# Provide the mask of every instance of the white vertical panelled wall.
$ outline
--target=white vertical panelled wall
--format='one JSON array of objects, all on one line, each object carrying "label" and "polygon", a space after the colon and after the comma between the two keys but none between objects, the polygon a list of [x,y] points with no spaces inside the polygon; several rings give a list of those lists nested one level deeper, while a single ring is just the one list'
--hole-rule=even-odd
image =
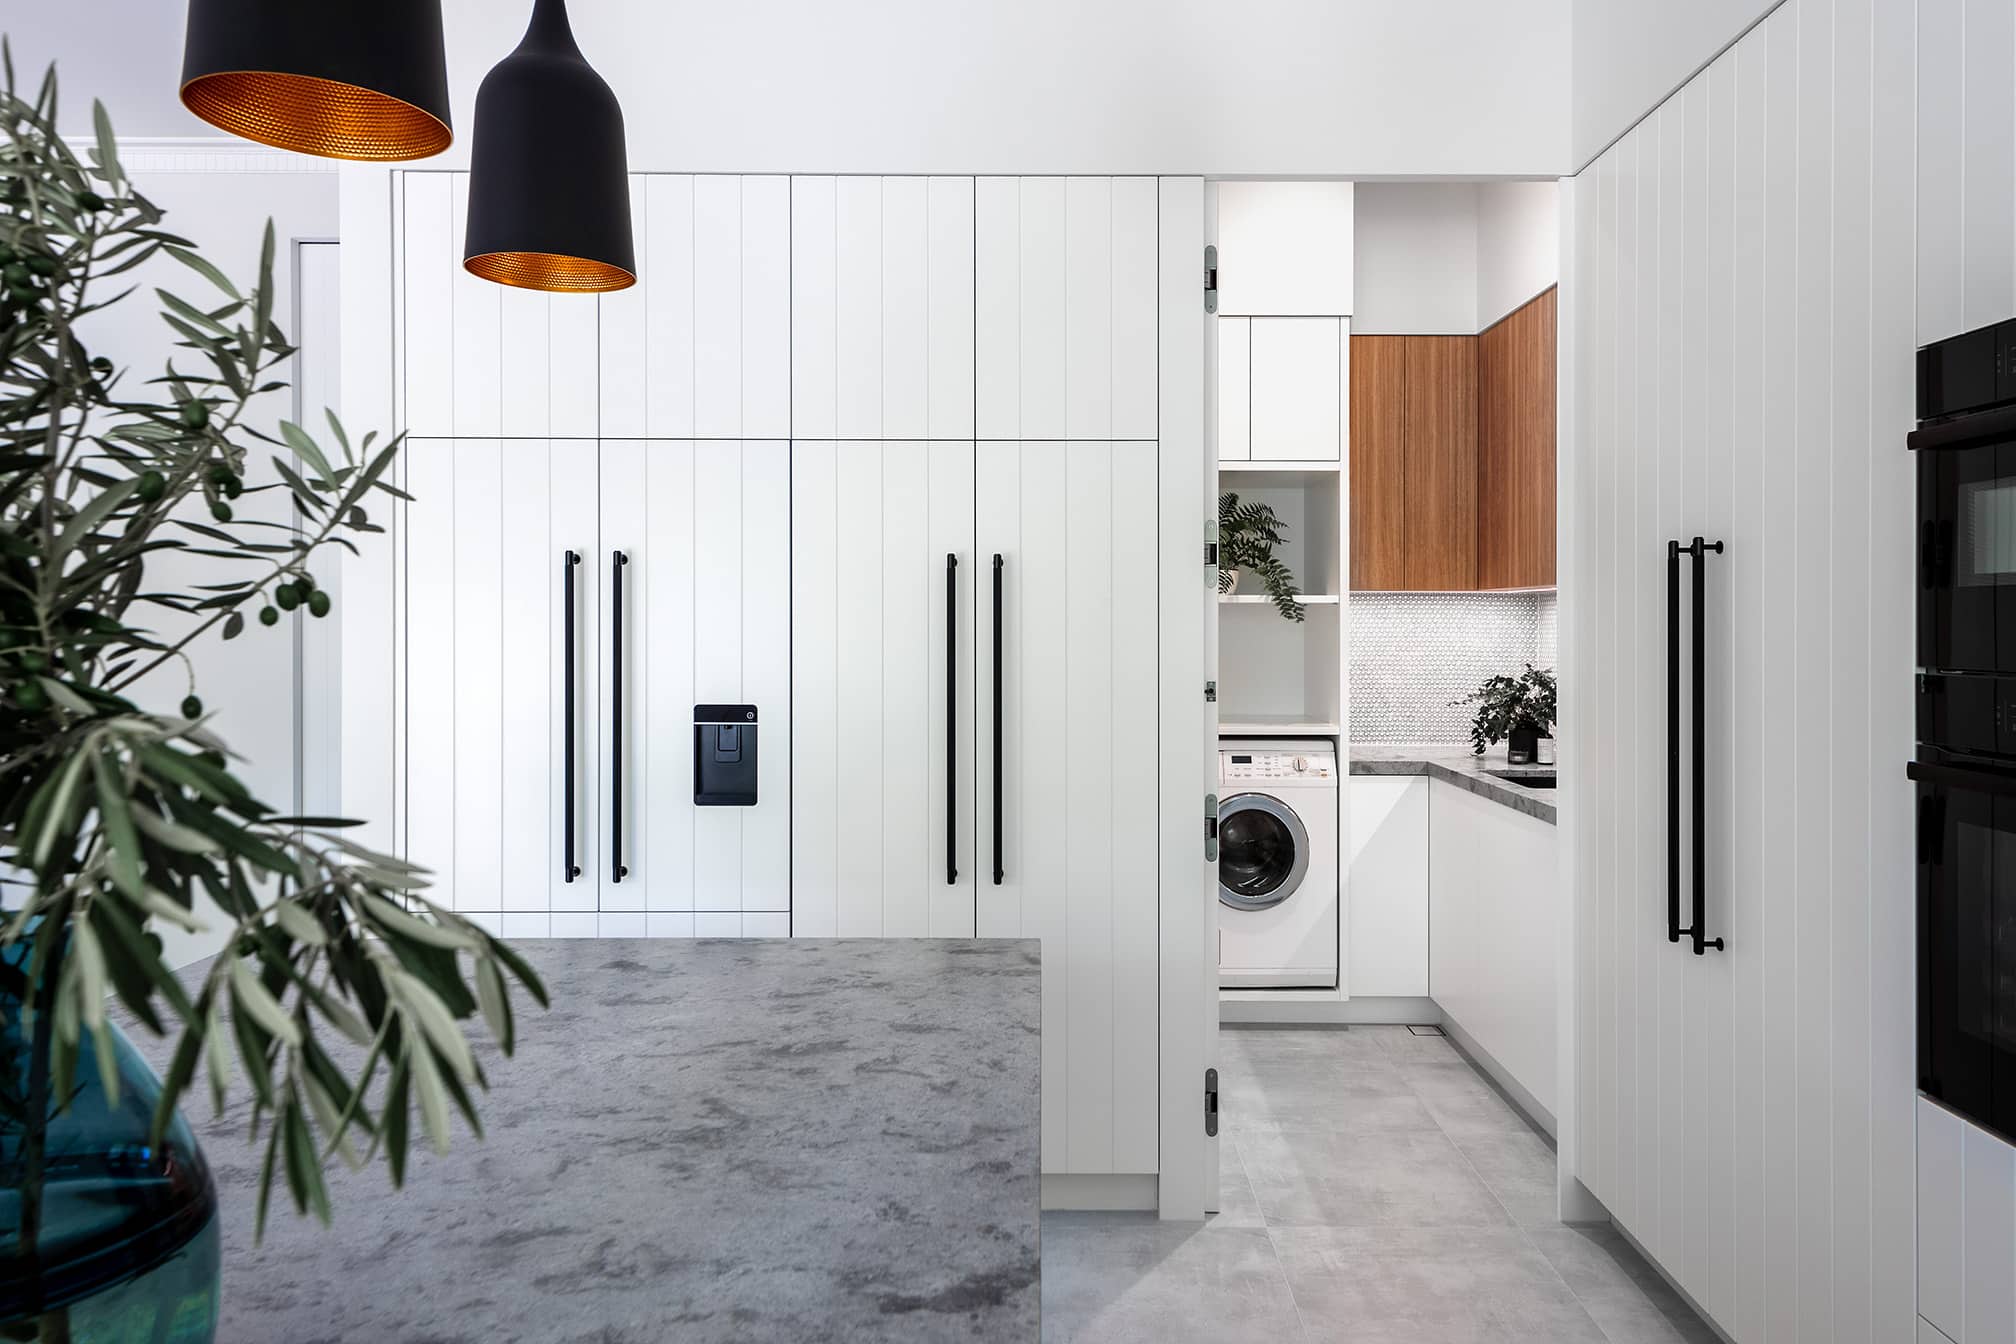
[{"label": "white vertical panelled wall", "polygon": [[[1918,145],[1917,334],[1920,345],[2016,317],[2016,82],[2009,77],[2016,46],[2016,7],[2004,0],[1918,0]],[[1927,1340],[1947,1339],[1956,1344],[2005,1344],[2016,1339],[2016,1150],[2007,1141],[1923,1099],[1918,1105],[1918,1300]]]},{"label": "white vertical panelled wall", "polygon": [[[1574,1125],[1564,1127],[1563,1164],[1719,1326],[1739,1344],[1899,1340],[1913,1337],[1913,812],[1903,772],[1912,740],[1912,467],[1902,443],[1912,417],[1913,8],[1870,0],[1789,0],[1574,180],[1566,406],[1563,602],[1575,726],[1563,742],[1572,778],[1601,784],[1574,795]],[[1707,559],[1704,705],[1707,932],[1728,944],[1701,957],[1666,938],[1666,542],[1699,534],[1728,546]]]}]

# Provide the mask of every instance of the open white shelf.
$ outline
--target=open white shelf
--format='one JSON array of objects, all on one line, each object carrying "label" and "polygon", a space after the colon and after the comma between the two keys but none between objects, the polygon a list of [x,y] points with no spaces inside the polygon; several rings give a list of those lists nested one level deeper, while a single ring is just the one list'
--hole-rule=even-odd
[{"label": "open white shelf", "polygon": [[[1219,602],[1227,604],[1249,604],[1272,605],[1273,598],[1264,594],[1219,594]],[[1341,601],[1338,594],[1305,594],[1297,595],[1295,600],[1300,605],[1336,605]]]},{"label": "open white shelf", "polygon": [[1253,460],[1221,459],[1218,465],[1221,473],[1313,473],[1334,475],[1340,471],[1343,464],[1335,460]]},{"label": "open white shelf", "polygon": [[1300,716],[1255,716],[1248,715],[1235,718],[1221,718],[1219,725],[1220,736],[1275,737],[1336,737],[1342,733],[1341,723]]}]

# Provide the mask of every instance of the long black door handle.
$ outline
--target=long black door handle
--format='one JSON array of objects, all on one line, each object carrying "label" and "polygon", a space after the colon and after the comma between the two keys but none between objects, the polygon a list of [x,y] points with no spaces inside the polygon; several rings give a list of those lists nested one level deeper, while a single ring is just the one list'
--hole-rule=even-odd
[{"label": "long black door handle", "polygon": [[1667,935],[1670,943],[1678,943],[1680,936],[1680,771],[1681,755],[1680,730],[1680,542],[1669,540],[1667,562],[1667,737]]},{"label": "long black door handle", "polygon": [[993,885],[1002,885],[1004,878],[1003,829],[1003,688],[1004,678],[1003,611],[1004,558],[998,553],[993,556],[992,628],[993,636],[992,672],[992,779]]},{"label": "long black door handle", "polygon": [[[1723,553],[1725,544],[1696,536],[1688,546],[1669,541],[1668,562],[1668,827],[1668,941],[1677,942],[1682,934],[1691,936],[1694,954],[1702,956],[1707,948],[1724,949],[1724,940],[1705,937],[1705,559],[1707,552]],[[1682,551],[1692,558],[1691,742],[1693,765],[1690,800],[1692,812],[1691,859],[1691,927],[1682,929],[1679,924],[1679,564]]]},{"label": "long black door handle", "polygon": [[958,653],[957,555],[949,552],[946,557],[946,782],[946,837],[947,885],[956,885],[958,879],[957,858],[958,819],[957,815]]},{"label": "long black door handle", "polygon": [[624,861],[623,835],[624,801],[624,618],[623,578],[628,559],[623,551],[612,551],[611,620],[612,624],[611,725],[610,759],[611,779],[611,877],[613,882],[619,882],[629,873]]},{"label": "long black door handle", "polygon": [[577,755],[576,730],[576,687],[577,663],[575,571],[581,560],[579,553],[568,550],[563,553],[562,572],[564,623],[563,656],[563,834],[564,838],[563,881],[571,884],[581,873],[576,858],[575,828],[577,807],[575,774]]}]

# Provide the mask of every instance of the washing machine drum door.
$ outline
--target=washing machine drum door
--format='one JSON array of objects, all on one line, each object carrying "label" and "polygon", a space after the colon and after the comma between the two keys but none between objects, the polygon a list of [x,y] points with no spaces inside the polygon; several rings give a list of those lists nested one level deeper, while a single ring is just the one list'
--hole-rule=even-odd
[{"label": "washing machine drum door", "polygon": [[1308,867],[1309,839],[1302,821],[1291,808],[1272,796],[1251,793],[1234,795],[1221,803],[1219,823],[1220,903],[1238,910],[1261,911],[1284,902],[1298,890]]}]

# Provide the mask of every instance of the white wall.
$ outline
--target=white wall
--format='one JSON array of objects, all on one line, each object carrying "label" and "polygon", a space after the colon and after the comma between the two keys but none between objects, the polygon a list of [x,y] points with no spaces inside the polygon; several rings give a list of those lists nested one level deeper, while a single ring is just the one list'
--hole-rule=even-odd
[{"label": "white wall", "polygon": [[[1587,786],[1571,793],[1576,996],[1572,1026],[1577,1125],[1562,1138],[1563,1163],[1738,1344],[1885,1344],[1913,1337],[1914,809],[1902,766],[1912,753],[1913,466],[1902,442],[1912,422],[1914,106],[1913,7],[1884,0],[1787,0],[1770,18],[1573,182],[1574,263],[1560,307],[1569,336],[1562,469],[1564,771]],[[1707,561],[1707,926],[1728,948],[1699,957],[1666,939],[1665,540],[1700,533],[1729,547]]]},{"label": "white wall", "polygon": [[[270,214],[277,233],[275,320],[291,335],[297,319],[289,239],[334,237],[337,223],[337,174],[314,161],[275,153],[224,148],[222,171],[212,154],[132,147],[121,156],[139,191],[165,210],[163,227],[195,242],[206,256],[244,288],[256,278],[263,226]],[[257,796],[278,808],[296,805],[296,649],[291,617],[270,631],[253,621],[239,639],[226,644],[213,633],[192,647],[194,680],[220,734],[244,757],[236,767]],[[169,258],[158,257],[119,281],[138,286],[132,296],[90,320],[84,337],[93,349],[121,366],[132,389],[159,372],[172,351],[173,334],[161,320],[155,286],[207,305],[218,301],[207,281]],[[150,577],[162,589],[218,580],[217,562],[163,553],[149,562]],[[221,947],[221,916],[211,911],[209,931],[195,935],[160,926],[170,964],[182,966]],[[142,707],[172,713],[188,688],[188,678],[174,665],[145,679],[133,693]],[[290,391],[264,396],[248,422],[269,433],[296,412]],[[277,494],[242,499],[238,513],[249,518],[255,508],[284,521],[284,498]],[[248,478],[271,478],[270,453],[254,450]],[[173,627],[165,612],[153,618],[164,632]],[[326,573],[337,569],[332,556],[319,567]],[[292,381],[292,369],[276,375]]]},{"label": "white wall", "polygon": [[1660,102],[1777,2],[1767,0],[1574,0],[1572,16],[1572,157],[1574,166],[1580,168],[1634,121]]},{"label": "white wall", "polygon": [[[695,6],[628,0],[576,0],[572,19],[583,50],[624,102],[632,169],[655,171],[1555,175],[1568,168],[1568,0],[1447,0],[1435,6],[1376,0],[1267,0],[1233,9],[1205,0],[969,0],[873,0],[855,5],[789,0]],[[5,20],[20,68],[61,57],[71,86],[76,126],[86,127],[91,93],[106,96],[123,135],[184,135],[198,129],[174,100],[183,6],[158,0],[69,0],[66,4],[11,6]],[[457,146],[439,166],[463,166],[477,84],[521,37],[530,4],[451,0],[445,5]]]},{"label": "white wall", "polygon": [[1475,334],[1478,330],[1478,185],[1471,183],[1396,184],[1360,183],[1357,188],[1355,292],[1352,331],[1354,335]]},{"label": "white wall", "polygon": [[1556,182],[1483,183],[1478,187],[1476,268],[1477,278],[1477,322],[1480,329],[1488,328],[1557,282],[1560,266],[1558,227],[1560,188]]}]

